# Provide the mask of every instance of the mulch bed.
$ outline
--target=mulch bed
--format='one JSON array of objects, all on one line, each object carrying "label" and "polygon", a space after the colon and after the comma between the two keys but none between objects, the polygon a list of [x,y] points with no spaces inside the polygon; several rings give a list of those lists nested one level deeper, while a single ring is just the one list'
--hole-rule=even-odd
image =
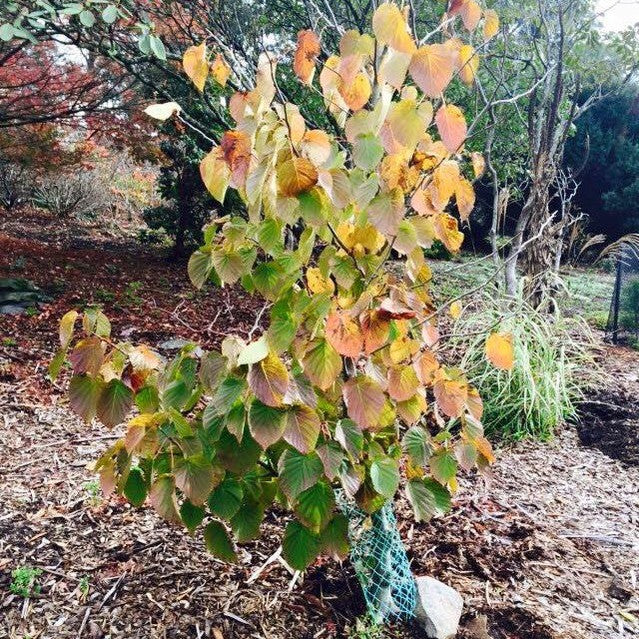
[{"label": "mulch bed", "polygon": [[[46,363],[57,343],[57,319],[72,306],[101,299],[118,335],[154,343],[177,337],[215,343],[228,332],[249,333],[262,304],[232,289],[193,293],[186,281],[184,264],[171,264],[154,252],[85,227],[60,229],[52,221],[35,216],[30,227],[12,220],[0,226],[0,277],[28,277],[55,298],[35,315],[0,318],[0,366],[0,638],[180,638],[184,637],[298,639],[345,637],[365,607],[349,564],[322,560],[297,580],[276,557],[285,521],[278,512],[268,513],[261,540],[241,546],[237,566],[221,564],[204,551],[202,540],[160,520],[150,508],[133,509],[121,498],[94,496],[90,465],[116,434],[96,425],[86,426],[67,410],[62,391],[46,381]],[[397,503],[398,521],[416,574],[430,574],[457,588],[466,600],[461,637],[468,639],[620,639],[639,633],[637,577],[639,562],[639,468],[606,455],[594,445],[584,447],[574,428],[566,428],[549,445],[523,444],[501,451],[488,482],[473,475],[463,478],[453,512],[426,525],[414,523],[403,498]],[[20,566],[40,567],[40,594],[26,600],[9,592],[12,570]],[[637,354],[608,351],[612,362],[626,357],[622,369],[637,368]],[[385,637],[408,638],[424,635],[403,626],[383,632]],[[631,377],[624,380],[625,398],[639,395]],[[603,415],[600,432],[612,421]],[[130,282],[143,282],[131,295]]]}]

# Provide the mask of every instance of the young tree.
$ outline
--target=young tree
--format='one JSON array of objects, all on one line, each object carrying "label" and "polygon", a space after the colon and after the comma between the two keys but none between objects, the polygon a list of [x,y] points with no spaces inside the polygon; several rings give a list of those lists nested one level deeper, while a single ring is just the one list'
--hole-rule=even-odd
[{"label": "young tree", "polygon": [[[497,17],[471,0],[453,0],[436,31],[425,41],[411,31],[408,11],[391,2],[379,5],[372,18],[373,35],[344,31],[336,54],[325,56],[318,36],[311,30],[300,31],[291,66],[308,96],[321,94],[327,113],[337,132],[309,127],[297,106],[285,100],[281,91],[282,64],[268,51],[260,55],[253,89],[234,93],[227,106],[235,124],[201,162],[201,176],[211,195],[224,204],[228,188],[235,189],[245,204],[247,216],[221,216],[205,229],[203,246],[191,256],[188,269],[194,285],[239,283],[250,294],[260,294],[271,322],[258,338],[226,337],[219,351],[202,352],[188,345],[168,364],[147,347],[113,341],[108,320],[99,311],[87,310],[76,338],[77,311],[70,311],[60,323],[61,348],[50,368],[54,377],[67,355],[74,371],[70,386],[70,405],[88,421],[95,416],[109,427],[125,421],[134,403],[140,413],[128,421],[126,435],[104,453],[97,464],[104,489],[122,491],[134,505],[149,500],[161,515],[194,531],[205,522],[204,539],[211,552],[228,561],[236,558],[228,527],[240,543],[257,536],[266,508],[276,499],[296,514],[284,532],[283,553],[290,565],[303,570],[320,552],[341,555],[347,550],[346,519],[336,511],[334,490],[338,488],[367,512],[374,512],[394,496],[403,478],[417,520],[426,520],[449,507],[458,468],[485,467],[494,457],[481,425],[482,403],[477,391],[457,368],[439,362],[438,318],[449,306],[436,308],[428,292],[431,274],[422,252],[437,238],[452,251],[458,250],[464,237],[446,207],[454,200],[461,219],[467,219],[474,202],[472,160],[464,149],[467,127],[463,112],[442,95],[454,77],[472,85],[480,62],[474,46],[495,34]],[[218,59],[204,43],[184,52],[184,69],[200,88]],[[511,337],[494,332],[486,341],[486,354],[500,369],[512,366]],[[178,114],[180,106],[171,102],[149,106],[148,113],[163,120]],[[401,270],[385,268],[392,250],[403,256]]]}]

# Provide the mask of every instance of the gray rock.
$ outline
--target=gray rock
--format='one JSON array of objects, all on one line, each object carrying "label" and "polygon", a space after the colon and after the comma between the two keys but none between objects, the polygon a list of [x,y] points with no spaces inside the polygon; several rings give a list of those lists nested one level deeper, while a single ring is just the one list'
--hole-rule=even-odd
[{"label": "gray rock", "polygon": [[431,577],[424,576],[415,578],[417,589],[417,604],[415,614],[418,622],[424,629],[428,638],[435,639],[452,639],[456,635],[463,607],[463,599],[457,591],[449,586]]}]

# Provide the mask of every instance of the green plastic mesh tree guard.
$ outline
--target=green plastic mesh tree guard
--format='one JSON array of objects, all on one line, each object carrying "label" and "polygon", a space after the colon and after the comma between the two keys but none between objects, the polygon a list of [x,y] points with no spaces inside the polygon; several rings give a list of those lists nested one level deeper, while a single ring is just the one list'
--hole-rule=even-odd
[{"label": "green plastic mesh tree guard", "polygon": [[337,496],[338,505],[349,521],[350,558],[362,588],[369,614],[376,622],[381,623],[394,620],[408,620],[414,617],[417,595],[415,580],[411,572],[408,558],[398,530],[392,502],[387,502],[380,510],[370,515],[359,508],[355,503],[340,492]]}]

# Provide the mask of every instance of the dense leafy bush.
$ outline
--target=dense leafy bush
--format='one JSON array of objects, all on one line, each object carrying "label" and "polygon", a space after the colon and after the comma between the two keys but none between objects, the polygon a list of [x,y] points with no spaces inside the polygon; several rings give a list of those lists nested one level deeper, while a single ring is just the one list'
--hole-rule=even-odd
[{"label": "dense leafy bush", "polygon": [[[580,319],[569,319],[557,313],[551,315],[538,312],[520,299],[506,300],[486,296],[482,303],[486,310],[477,314],[463,313],[456,323],[454,331],[461,335],[456,343],[466,351],[461,365],[484,398],[484,422],[487,434],[492,437],[509,440],[532,438],[547,440],[563,422],[575,417],[578,403],[586,386],[596,378],[596,367],[591,354],[593,339],[588,324]],[[511,371],[497,370],[486,358],[484,341],[481,335],[496,326],[511,336],[515,357]]]},{"label": "dense leafy bush", "polygon": [[[300,31],[292,69],[311,96],[320,92],[333,125],[329,131],[310,128],[296,105],[279,101],[277,62],[271,54],[260,55],[254,90],[228,96],[230,116],[237,124],[202,161],[199,169],[206,188],[220,204],[228,204],[227,190],[236,190],[244,205],[244,214],[218,217],[204,229],[203,245],[190,258],[188,269],[193,284],[241,285],[249,294],[260,294],[271,321],[260,337],[227,335],[219,350],[204,352],[190,344],[168,363],[147,347],[114,341],[107,318],[96,310],[87,311],[77,332],[78,313],[70,311],[61,322],[61,348],[50,369],[54,377],[67,355],[74,371],[70,384],[70,405],[87,420],[97,417],[109,427],[125,421],[134,404],[140,412],[127,423],[126,435],[104,453],[97,465],[105,491],[116,489],[138,506],[148,498],[161,515],[194,531],[202,525],[207,548],[226,561],[236,557],[228,526],[240,543],[257,536],[266,508],[276,500],[296,514],[284,532],[283,554],[292,566],[303,570],[320,552],[342,555],[347,548],[346,519],[336,511],[334,489],[338,488],[370,514],[394,496],[403,479],[417,520],[425,520],[448,509],[458,468],[485,468],[494,457],[482,430],[482,399],[460,370],[439,361],[437,319],[447,306],[436,308],[429,293],[431,274],[422,252],[438,239],[451,252],[458,251],[464,237],[448,207],[454,202],[461,219],[466,221],[474,205],[473,181],[483,170],[483,157],[464,148],[468,130],[463,112],[441,95],[456,75],[472,85],[480,62],[472,44],[462,44],[461,36],[482,26],[485,41],[497,32],[497,15],[468,0],[450,6],[450,18],[439,27],[445,41],[418,47],[408,27],[406,13],[393,3],[380,4],[373,16],[373,36],[347,30],[340,41],[339,54],[326,59],[314,84],[321,47],[313,31]],[[184,52],[183,67],[200,92],[210,78],[224,87],[231,70],[219,53],[210,60],[205,42]],[[488,357],[502,369],[513,365],[509,336],[494,333],[486,343]],[[180,116],[180,105],[172,102],[148,106],[147,114],[162,120]],[[384,267],[394,250],[401,255],[405,266],[397,277]]]}]

